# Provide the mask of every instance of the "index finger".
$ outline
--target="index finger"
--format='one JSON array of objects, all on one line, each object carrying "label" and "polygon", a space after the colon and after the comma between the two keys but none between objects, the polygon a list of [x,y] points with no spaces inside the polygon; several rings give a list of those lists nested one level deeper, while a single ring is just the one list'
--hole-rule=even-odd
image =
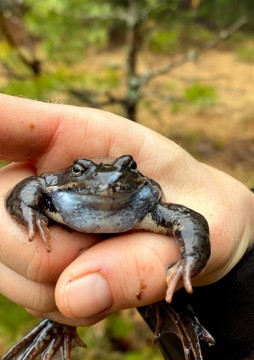
[{"label": "index finger", "polygon": [[[119,116],[95,109],[57,104],[52,104],[4,95],[0,95],[0,158],[9,161],[32,161],[41,172],[68,165],[75,159],[79,157],[99,157],[106,156],[113,157],[125,154],[130,154],[140,161],[151,160],[155,155],[151,141],[156,142],[155,135],[152,131]],[[144,145],[149,142],[149,146]]]}]

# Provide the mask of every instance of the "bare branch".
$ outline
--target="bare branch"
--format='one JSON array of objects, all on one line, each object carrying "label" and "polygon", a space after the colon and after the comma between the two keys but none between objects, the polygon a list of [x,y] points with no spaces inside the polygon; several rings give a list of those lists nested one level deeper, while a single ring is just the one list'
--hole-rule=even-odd
[{"label": "bare branch", "polygon": [[113,96],[109,91],[99,93],[91,90],[83,90],[85,89],[80,90],[78,89],[72,88],[68,90],[68,92],[84,103],[92,107],[102,108],[106,106],[117,104],[125,107],[126,105],[127,100],[124,98],[117,97]]},{"label": "bare branch", "polygon": [[175,68],[180,66],[187,62],[192,61],[197,58],[202,54],[216,47],[226,40],[247,23],[249,21],[244,17],[238,20],[228,28],[223,30],[219,33],[218,37],[197,48],[188,51],[184,54],[177,57],[170,61],[168,64],[161,68],[156,70],[147,72],[141,75],[140,75],[139,79],[142,86],[146,85],[150,81],[157,76],[164,75],[168,73]]},{"label": "bare branch", "polygon": [[[127,117],[135,121],[136,119],[138,102],[142,95],[141,90],[149,81],[158,76],[167,74],[173,69],[189,61],[192,61],[205,52],[217,46],[243,26],[248,21],[244,18],[241,18],[227,29],[220,32],[216,38],[200,47],[175,58],[162,68],[139,75],[137,69],[137,60],[143,40],[142,35],[143,27],[143,23],[154,11],[161,11],[164,5],[163,0],[154,7],[145,12],[140,8],[135,0],[129,0],[129,5],[128,9],[121,19],[127,23],[127,41],[126,66],[126,93],[125,97],[116,97],[109,92],[104,92],[100,93],[92,91],[74,89],[70,89],[69,93],[88,105],[95,107],[104,107],[110,105],[117,104],[123,107]],[[104,20],[119,18],[119,13],[109,15],[91,16],[78,16],[81,21]]]}]

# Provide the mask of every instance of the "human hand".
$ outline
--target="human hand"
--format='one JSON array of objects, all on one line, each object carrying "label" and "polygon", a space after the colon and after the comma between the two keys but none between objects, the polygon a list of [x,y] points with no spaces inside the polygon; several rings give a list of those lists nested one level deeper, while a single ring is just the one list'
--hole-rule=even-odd
[{"label": "human hand", "polygon": [[[224,276],[240,259],[251,242],[254,227],[251,215],[254,209],[254,195],[240,183],[227,175],[197,161],[175,143],[148,129],[115,115],[98,110],[43,103],[0,95],[0,134],[1,138],[0,147],[1,159],[18,162],[0,170],[1,188],[0,210],[2,219],[0,260],[1,274],[0,290],[2,294],[25,307],[34,314],[60,322],[77,326],[93,324],[110,313],[119,309],[141,306],[158,301],[165,296],[166,287],[165,278],[165,268],[178,258],[178,248],[174,240],[162,235],[147,233],[126,233],[101,241],[101,236],[68,231],[59,225],[50,226],[53,252],[47,253],[39,235],[29,244],[27,230],[13,221],[6,212],[4,202],[7,192],[20,180],[31,175],[38,175],[44,172],[62,170],[71,164],[75,158],[117,157],[124,154],[131,154],[137,162],[141,172],[159,183],[162,187],[167,201],[184,205],[203,214],[209,222],[211,236],[212,254],[205,270],[192,281],[194,285],[205,285],[213,282]],[[145,287],[140,300],[136,297],[142,283]]]}]

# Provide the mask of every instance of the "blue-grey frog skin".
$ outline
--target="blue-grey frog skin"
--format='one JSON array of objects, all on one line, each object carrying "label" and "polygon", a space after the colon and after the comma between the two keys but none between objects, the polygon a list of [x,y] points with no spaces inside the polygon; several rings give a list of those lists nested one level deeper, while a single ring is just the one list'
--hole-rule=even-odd
[{"label": "blue-grey frog skin", "polygon": [[[29,177],[18,183],[6,198],[6,209],[15,220],[28,228],[29,240],[33,240],[35,233],[39,232],[45,244],[47,251],[51,251],[50,233],[48,227],[49,219],[65,225],[79,232],[94,233],[120,233],[132,230],[145,230],[174,237],[180,248],[180,258],[176,263],[169,265],[166,276],[167,288],[165,305],[159,302],[154,304],[158,325],[155,332],[156,339],[168,331],[176,333],[182,341],[185,353],[185,358],[199,360],[203,359],[199,346],[199,338],[203,339],[209,344],[214,344],[214,339],[202,326],[196,318],[183,326],[185,330],[179,329],[179,319],[174,322],[176,309],[171,308],[170,302],[177,284],[181,279],[187,292],[192,293],[191,278],[199,274],[206,264],[210,256],[209,228],[206,219],[200,214],[184,206],[164,202],[160,185],[142,174],[137,168],[136,163],[130,155],[124,155],[112,161],[107,160],[97,162],[87,159],[78,159],[72,165],[62,172],[56,173],[45,173],[38,177]],[[60,353],[63,360],[71,359],[71,350],[74,345],[86,346],[76,333],[75,328],[60,324],[44,319],[34,330],[12,348],[3,356],[2,360],[16,359],[21,360],[33,359],[42,353],[41,359],[53,359],[56,353]],[[188,338],[188,326],[192,331],[195,327],[195,336]],[[144,290],[141,286],[137,294],[138,300]],[[160,309],[164,308],[166,303],[167,312],[162,311],[160,316]],[[172,326],[167,325],[172,319]]]}]

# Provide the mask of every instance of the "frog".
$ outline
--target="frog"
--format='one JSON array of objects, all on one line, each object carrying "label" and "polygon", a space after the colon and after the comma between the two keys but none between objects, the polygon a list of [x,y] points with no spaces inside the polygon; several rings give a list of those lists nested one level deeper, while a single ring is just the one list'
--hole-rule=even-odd
[{"label": "frog", "polygon": [[[142,307],[138,309],[145,320],[155,317],[155,326],[154,341],[160,339],[162,335],[169,331],[175,333],[182,341],[186,360],[192,359],[199,360],[203,359],[199,343],[201,339],[211,345],[215,343],[213,337],[202,325],[191,310],[179,310],[171,304],[173,295],[180,281],[188,294],[193,292],[192,279],[203,271],[211,255],[211,248],[208,222],[203,215],[183,205],[166,202],[161,186],[154,180],[146,176],[139,170],[136,162],[131,155],[122,155],[114,159],[91,159],[81,158],[76,160],[63,171],[43,173],[39,176],[31,176],[22,180],[8,193],[5,202],[6,210],[15,221],[28,229],[28,240],[32,242],[37,231],[45,245],[46,251],[50,252],[52,248],[50,233],[50,222],[56,222],[79,232],[109,234],[122,233],[139,230],[162,234],[175,239],[180,251],[179,259],[167,267],[165,276],[167,288],[164,300],[148,306],[153,315],[149,315],[149,311],[142,312]],[[77,334],[76,328],[45,319],[40,324],[2,356],[2,360],[16,359],[23,360],[34,359],[41,354],[41,359],[53,359],[55,355],[61,353],[61,360],[71,360],[71,349],[76,345],[87,347]],[[140,289],[136,298],[140,299],[144,289]],[[179,320],[184,326],[179,326]]]}]

